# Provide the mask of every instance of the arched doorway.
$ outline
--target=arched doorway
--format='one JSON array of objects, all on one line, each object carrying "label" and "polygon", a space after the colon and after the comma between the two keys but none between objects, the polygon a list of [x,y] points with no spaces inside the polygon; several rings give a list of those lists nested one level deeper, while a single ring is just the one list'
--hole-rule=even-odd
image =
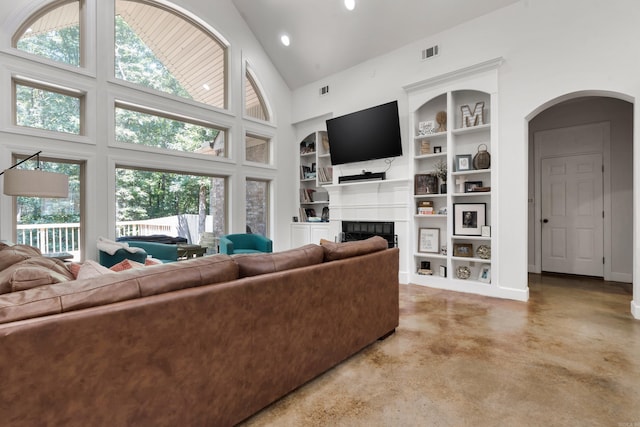
[{"label": "arched doorway", "polygon": [[[633,276],[633,104],[629,98],[620,94],[585,92],[571,94],[555,99],[538,108],[529,118],[529,247],[529,271],[537,273],[544,271],[597,276],[607,280],[630,283]],[[602,206],[601,229],[590,231],[591,235],[584,234],[585,227],[577,226],[581,230],[575,235],[559,226],[546,222],[550,197],[556,197],[555,203],[566,203],[561,193],[571,185],[561,182],[556,187],[564,190],[553,192],[552,196],[546,193],[545,180],[550,170],[543,165],[554,163],[560,171],[569,162],[584,164],[583,159],[588,158],[603,165],[601,181],[601,200],[588,200]],[[587,267],[592,263],[602,262],[601,268],[589,269],[574,268],[587,253],[591,254],[591,237],[599,241],[601,255],[584,263]],[[574,246],[583,251],[577,255],[568,253],[565,239],[581,242]],[[557,265],[545,261],[550,249],[554,258],[568,260]],[[560,230],[555,236],[544,227]],[[591,199],[591,186],[580,187],[590,189],[584,193]],[[581,175],[578,180],[580,186],[585,183]],[[582,200],[578,205],[585,206]]]}]

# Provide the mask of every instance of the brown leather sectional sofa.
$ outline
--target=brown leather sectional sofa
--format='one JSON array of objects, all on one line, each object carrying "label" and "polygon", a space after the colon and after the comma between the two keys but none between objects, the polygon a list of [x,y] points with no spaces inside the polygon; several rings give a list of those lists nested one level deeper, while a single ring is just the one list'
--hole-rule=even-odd
[{"label": "brown leather sectional sofa", "polygon": [[0,425],[13,426],[233,426],[394,330],[398,324],[398,248],[388,249],[386,240],[377,237],[360,242],[306,246],[281,253],[233,256],[219,255],[106,275],[96,278],[44,286],[0,296]]}]

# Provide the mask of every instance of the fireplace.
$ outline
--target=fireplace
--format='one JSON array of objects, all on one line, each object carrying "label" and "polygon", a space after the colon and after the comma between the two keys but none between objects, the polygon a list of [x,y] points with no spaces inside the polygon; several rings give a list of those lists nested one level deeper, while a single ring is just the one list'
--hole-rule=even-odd
[{"label": "fireplace", "polygon": [[350,241],[363,240],[375,236],[383,237],[387,241],[390,248],[397,246],[397,237],[394,231],[394,222],[357,221],[342,221],[342,230],[341,241]]}]

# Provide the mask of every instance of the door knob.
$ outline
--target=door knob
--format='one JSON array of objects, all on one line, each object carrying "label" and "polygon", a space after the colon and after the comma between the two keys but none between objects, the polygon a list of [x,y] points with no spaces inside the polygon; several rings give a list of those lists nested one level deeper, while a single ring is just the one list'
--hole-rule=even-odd
[{"label": "door knob", "polygon": [[545,218],[545,219],[542,220],[542,222],[546,224],[547,222],[548,224],[549,220]]}]

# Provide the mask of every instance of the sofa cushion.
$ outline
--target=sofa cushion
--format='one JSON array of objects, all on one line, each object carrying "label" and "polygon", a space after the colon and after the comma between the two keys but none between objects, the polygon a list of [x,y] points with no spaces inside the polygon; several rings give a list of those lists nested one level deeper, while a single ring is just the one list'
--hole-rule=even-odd
[{"label": "sofa cushion", "polygon": [[113,271],[107,268],[92,260],[86,260],[80,267],[77,274],[76,278],[79,280],[89,279],[95,277],[101,276],[101,275],[113,273]]},{"label": "sofa cushion", "polygon": [[0,294],[2,294],[44,285],[73,280],[74,277],[61,260],[39,256],[35,257],[24,259],[0,271]]},{"label": "sofa cushion", "polygon": [[365,240],[337,243],[322,240],[321,245],[324,251],[324,261],[330,261],[353,257],[383,250],[388,248],[388,241],[379,236],[374,236]]},{"label": "sofa cushion", "polygon": [[324,254],[323,249],[319,246],[314,244],[311,244],[287,251],[272,253],[248,254],[236,254],[232,255],[234,261],[238,264],[240,277],[246,277],[303,267],[322,263]]},{"label": "sofa cushion", "polygon": [[0,323],[3,323],[97,306],[185,288],[232,281],[238,278],[238,266],[228,255],[217,255],[174,263],[157,265],[139,269],[132,269],[116,273],[106,274],[91,278],[50,285],[4,295],[0,295]]},{"label": "sofa cushion", "polygon": [[28,245],[21,245],[5,246],[7,245],[0,247],[0,271],[5,269],[21,261],[34,257],[40,257],[41,253],[39,249]]}]

